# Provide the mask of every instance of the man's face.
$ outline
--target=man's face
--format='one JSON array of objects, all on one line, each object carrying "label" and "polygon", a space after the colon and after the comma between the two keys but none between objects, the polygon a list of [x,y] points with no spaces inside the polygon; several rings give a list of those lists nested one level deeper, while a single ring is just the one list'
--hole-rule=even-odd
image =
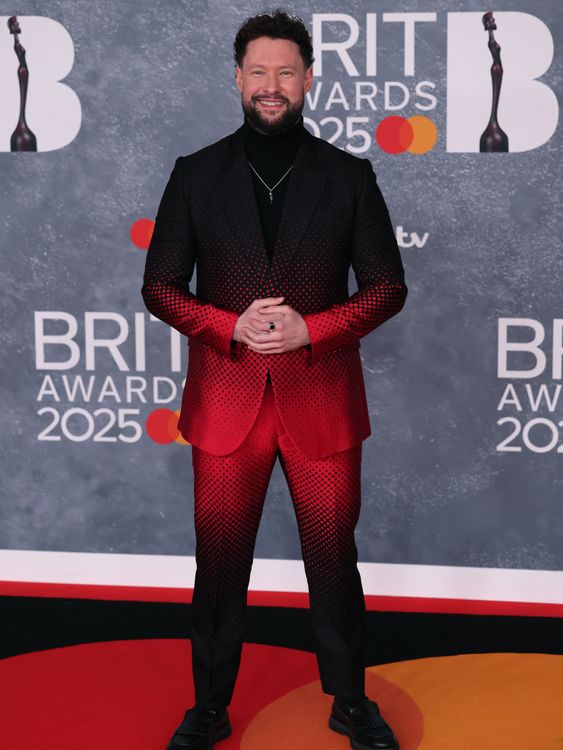
[{"label": "man's face", "polygon": [[290,40],[261,37],[248,43],[241,67],[236,66],[236,85],[240,92],[243,111],[253,126],[262,133],[272,135],[283,132],[295,124],[301,115],[304,104],[304,95],[312,86],[312,66],[306,69],[297,44]]}]

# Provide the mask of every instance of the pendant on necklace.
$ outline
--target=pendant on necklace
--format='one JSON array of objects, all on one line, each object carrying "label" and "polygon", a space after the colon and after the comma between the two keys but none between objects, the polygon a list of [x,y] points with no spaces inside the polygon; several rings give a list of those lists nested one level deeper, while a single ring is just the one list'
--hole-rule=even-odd
[{"label": "pendant on necklace", "polygon": [[271,189],[269,192],[270,203],[274,202],[273,201],[273,197]]}]

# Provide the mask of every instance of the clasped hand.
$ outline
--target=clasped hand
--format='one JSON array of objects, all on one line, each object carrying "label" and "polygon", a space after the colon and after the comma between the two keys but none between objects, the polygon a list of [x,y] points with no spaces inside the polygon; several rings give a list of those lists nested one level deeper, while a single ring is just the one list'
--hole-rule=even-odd
[{"label": "clasped hand", "polygon": [[[241,315],[236,322],[233,338],[237,341],[244,343],[252,350],[258,352],[272,354],[293,350],[311,342],[304,318],[295,310],[288,305],[281,304],[285,297],[255,299]],[[275,322],[275,330],[270,330],[269,321]]]}]

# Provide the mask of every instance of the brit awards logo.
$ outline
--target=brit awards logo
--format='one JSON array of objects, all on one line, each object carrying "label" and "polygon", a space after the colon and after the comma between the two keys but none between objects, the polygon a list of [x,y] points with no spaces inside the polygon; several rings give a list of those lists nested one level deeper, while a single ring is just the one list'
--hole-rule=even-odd
[{"label": "brit awards logo", "polygon": [[[437,148],[451,152],[521,152],[538,148],[550,140],[558,124],[559,106],[549,78],[554,49],[552,34],[544,21],[529,13],[517,11],[493,13],[484,9],[479,12],[449,12],[444,16],[435,12],[368,12],[362,17],[344,13],[317,13],[311,16],[315,58],[313,86],[306,96],[307,114],[303,119],[314,134],[352,153],[366,155],[378,149],[389,154],[426,154]],[[447,51],[445,92],[440,60],[436,61],[435,51],[439,49],[442,34]],[[444,107],[446,111],[446,133],[442,134],[437,125]],[[391,50],[393,63],[382,64]]]},{"label": "brit awards logo", "polygon": [[0,16],[0,152],[35,151],[43,152],[61,149],[71,143],[77,136],[81,123],[81,106],[79,98],[69,85],[63,82],[71,71],[74,63],[74,46],[69,33],[61,24],[47,17],[27,16]]},{"label": "brit awards logo", "polygon": [[[309,112],[304,121],[314,134],[357,155],[364,155],[378,148],[389,154],[409,153],[418,155],[432,151],[439,135],[432,115],[439,103],[436,81],[420,75],[417,47],[437,21],[436,12],[369,12],[361,19],[346,13],[315,13],[312,18],[312,34],[315,59],[313,85],[305,97]],[[399,39],[402,50],[396,65],[383,77],[381,73],[381,48],[392,39]]]}]

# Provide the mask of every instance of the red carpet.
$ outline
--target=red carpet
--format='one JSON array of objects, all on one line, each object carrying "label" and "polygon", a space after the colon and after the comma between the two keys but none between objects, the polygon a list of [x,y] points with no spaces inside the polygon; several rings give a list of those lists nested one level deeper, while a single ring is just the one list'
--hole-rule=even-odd
[{"label": "red carpet", "polygon": [[[0,660],[0,681],[3,687],[0,726],[0,748],[10,750],[164,750],[171,733],[192,701],[189,641],[164,639],[100,643],[55,649]],[[379,702],[386,718],[395,728],[403,750],[554,750],[563,744],[563,657],[533,654],[482,654],[412,660],[367,669],[367,693]],[[327,730],[327,720],[331,698],[321,691],[314,654],[284,648],[246,644],[236,690],[230,709],[233,735],[215,746],[224,750],[303,750],[313,748],[332,750],[349,748],[348,740]]]},{"label": "red carpet", "polygon": [[[0,750],[130,750],[153,750],[165,747],[170,734],[183,717],[184,710],[193,703],[190,664],[190,642],[183,640],[143,640],[91,644],[55,649],[0,660],[0,683],[3,687],[0,726]],[[245,644],[235,699],[231,705],[233,735],[219,746],[225,750],[238,748],[246,726],[262,708],[286,693],[317,679],[315,656],[308,653],[275,647]]]}]

